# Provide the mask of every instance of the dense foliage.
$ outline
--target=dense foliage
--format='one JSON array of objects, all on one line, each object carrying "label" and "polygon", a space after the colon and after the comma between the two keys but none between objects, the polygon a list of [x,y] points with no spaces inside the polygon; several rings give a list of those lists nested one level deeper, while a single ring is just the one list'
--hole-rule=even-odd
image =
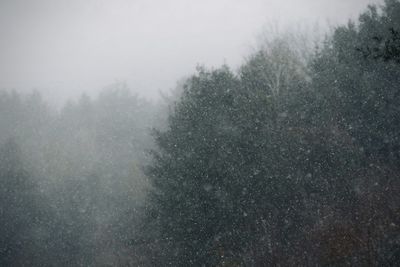
[{"label": "dense foliage", "polygon": [[148,198],[148,231],[158,238],[150,252],[154,265],[167,264],[174,266],[205,266],[346,265],[393,265],[400,260],[399,159],[400,123],[399,58],[400,2],[387,0],[385,6],[380,12],[373,6],[361,16],[358,24],[351,23],[336,30],[306,63],[290,45],[279,39],[251,57],[236,75],[226,67],[209,71],[202,69],[186,82],[182,96],[170,117],[167,130],[155,133],[158,148],[148,172],[153,188]]},{"label": "dense foliage", "polygon": [[12,91],[0,91],[0,266],[396,266],[400,261],[400,0],[386,0],[382,8],[370,7],[360,17],[358,22],[339,27],[312,51],[298,45],[294,37],[280,36],[265,43],[234,72],[227,66],[209,70],[200,66],[194,75],[180,82],[175,92],[162,103],[155,105],[134,95],[122,83],[112,86],[93,98],[83,95],[79,100],[67,102],[60,110],[51,109],[37,92],[25,95]]}]

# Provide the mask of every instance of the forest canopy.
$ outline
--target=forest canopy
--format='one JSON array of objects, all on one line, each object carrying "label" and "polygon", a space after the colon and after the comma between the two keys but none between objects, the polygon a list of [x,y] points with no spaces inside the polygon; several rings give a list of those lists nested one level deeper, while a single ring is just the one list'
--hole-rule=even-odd
[{"label": "forest canopy", "polygon": [[52,109],[38,92],[23,94],[10,90],[0,91],[0,266],[11,266],[396,266],[400,259],[400,0],[386,0],[382,7],[370,6],[359,17],[358,21],[339,26],[311,51],[305,51],[291,38],[279,35],[248,57],[236,71],[226,65],[216,68],[198,67],[195,73],[181,82],[172,95],[157,103],[146,100],[134,94],[121,82],[111,86],[95,97],[83,95],[77,100],[67,102],[60,110]]}]

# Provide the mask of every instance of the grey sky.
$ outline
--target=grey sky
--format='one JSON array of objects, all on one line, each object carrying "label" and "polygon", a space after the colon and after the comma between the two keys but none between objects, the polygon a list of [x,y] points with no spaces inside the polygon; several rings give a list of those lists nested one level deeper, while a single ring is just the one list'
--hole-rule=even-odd
[{"label": "grey sky", "polygon": [[135,92],[148,97],[156,97],[159,90],[167,90],[173,87],[179,78],[192,72],[198,63],[208,66],[218,66],[225,62],[236,67],[249,52],[256,36],[269,21],[277,21],[283,24],[297,23],[302,20],[308,23],[329,21],[333,24],[346,22],[350,17],[354,17],[370,3],[381,3],[377,0],[129,0],[0,0],[0,88],[16,88],[21,90],[40,89],[50,98],[58,100],[77,95],[84,91],[92,93],[116,81],[125,81]]}]

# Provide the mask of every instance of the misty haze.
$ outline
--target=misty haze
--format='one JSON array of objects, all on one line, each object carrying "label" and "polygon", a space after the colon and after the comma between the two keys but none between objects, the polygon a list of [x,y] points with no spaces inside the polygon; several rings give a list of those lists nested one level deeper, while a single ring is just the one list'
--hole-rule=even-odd
[{"label": "misty haze", "polygon": [[174,0],[0,0],[0,266],[400,266],[400,0],[210,0],[196,1]]}]

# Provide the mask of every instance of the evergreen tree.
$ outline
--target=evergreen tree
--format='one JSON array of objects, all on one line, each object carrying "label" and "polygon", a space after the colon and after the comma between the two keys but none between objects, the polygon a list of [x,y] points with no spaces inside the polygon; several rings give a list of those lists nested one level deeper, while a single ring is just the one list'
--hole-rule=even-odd
[{"label": "evergreen tree", "polygon": [[164,132],[156,132],[156,141],[161,152],[155,155],[154,162],[149,172],[154,189],[149,198],[150,204],[149,213],[156,222],[160,233],[160,243],[165,248],[163,258],[167,264],[183,266],[187,265],[216,264],[216,259],[219,247],[226,243],[230,245],[232,250],[239,250],[241,241],[235,233],[237,218],[233,215],[238,212],[238,207],[234,203],[241,190],[240,183],[235,172],[238,163],[231,160],[232,155],[233,130],[232,120],[234,101],[234,92],[237,91],[238,81],[230,71],[225,67],[221,69],[209,72],[202,69],[186,83],[181,102],[176,105],[175,112],[169,117],[169,128]]}]

